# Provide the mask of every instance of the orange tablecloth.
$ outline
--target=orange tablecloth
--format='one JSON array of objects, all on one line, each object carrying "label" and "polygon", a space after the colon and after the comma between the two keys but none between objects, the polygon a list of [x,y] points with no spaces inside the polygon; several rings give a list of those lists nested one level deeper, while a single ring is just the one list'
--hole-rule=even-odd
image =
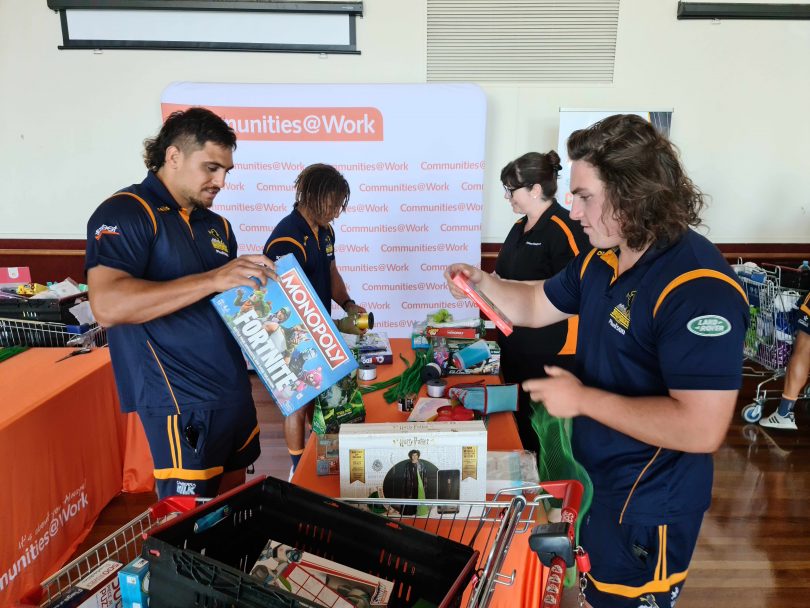
[{"label": "orange tablecloth", "polygon": [[[505,574],[515,571],[515,583],[511,586],[497,585],[490,605],[494,607],[514,608],[518,606],[540,606],[540,592],[543,570],[536,556],[528,547],[528,532],[514,537],[504,565],[500,570]],[[317,476],[316,471],[316,454],[315,437],[311,435],[294,476],[293,483],[328,496],[340,497],[339,475]],[[522,449],[515,421],[511,413],[489,415],[488,425],[488,450]],[[406,420],[409,414],[399,412],[396,404],[386,404],[383,397],[384,390],[364,396],[367,422],[397,422]],[[394,356],[394,364],[378,366],[378,381],[383,381],[401,373],[406,367],[399,357],[400,352],[410,361],[415,360],[408,339],[391,339]],[[497,376],[455,376],[447,379],[449,385],[480,380],[490,383],[499,383]],[[419,396],[426,396],[426,390],[423,386]],[[487,537],[482,533],[482,539]]]},{"label": "orange tablecloth", "polygon": [[[56,362],[73,348],[35,348],[0,363],[0,385],[4,393],[0,412],[0,606],[4,606],[40,583],[44,578],[63,565],[91,529],[99,513],[122,488],[127,436],[137,437],[143,430],[120,411],[108,349],[102,349]],[[131,479],[143,476],[134,465],[128,475]]]}]

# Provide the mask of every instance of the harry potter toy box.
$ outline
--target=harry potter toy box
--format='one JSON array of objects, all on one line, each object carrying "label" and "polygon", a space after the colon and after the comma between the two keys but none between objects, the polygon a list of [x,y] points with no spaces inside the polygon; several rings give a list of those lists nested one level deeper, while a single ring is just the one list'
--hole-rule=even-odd
[{"label": "harry potter toy box", "polygon": [[[433,423],[425,422],[381,423],[341,426],[339,439],[340,487],[342,498],[369,498],[462,501],[484,501],[486,496],[487,434],[484,424],[480,421]],[[452,510],[452,504],[425,506],[414,504],[399,504],[393,500],[384,507],[391,514],[426,516],[439,516]]]},{"label": "harry potter toy box", "polygon": [[359,366],[294,256],[289,254],[279,258],[275,263],[278,282],[269,280],[264,288],[257,288],[257,284],[247,287],[233,288],[212,298],[213,304],[285,416],[299,409]]}]

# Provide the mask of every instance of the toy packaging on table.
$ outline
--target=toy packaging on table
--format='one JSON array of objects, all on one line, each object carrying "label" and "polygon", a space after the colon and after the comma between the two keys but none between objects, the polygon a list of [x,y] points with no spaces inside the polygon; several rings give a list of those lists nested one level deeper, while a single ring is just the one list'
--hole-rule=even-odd
[{"label": "toy packaging on table", "polygon": [[439,337],[465,339],[475,340],[484,337],[485,333],[485,327],[482,319],[479,318],[471,320],[475,325],[433,324],[428,323],[424,331],[425,335],[429,338]]},{"label": "toy packaging on table", "polygon": [[[487,433],[484,423],[480,421],[434,423],[426,422],[382,423],[342,426],[339,435],[340,490],[342,498],[391,498],[484,501],[486,493]],[[398,505],[394,501],[386,507],[393,514],[428,516],[441,516],[441,507]]]},{"label": "toy packaging on table", "polygon": [[362,365],[372,364],[377,365],[391,364],[393,361],[393,354],[387,333],[383,332],[368,332],[362,335],[343,335],[349,347],[357,351],[358,363]]},{"label": "toy packaging on table", "polygon": [[330,434],[315,435],[316,443],[316,472],[319,476],[339,474],[339,435],[336,433],[328,433]]},{"label": "toy packaging on table", "polygon": [[327,434],[337,433],[341,425],[347,423],[359,423],[365,421],[365,409],[363,399],[358,387],[357,370],[353,370],[346,376],[328,388],[315,399],[315,403],[312,420],[312,431],[320,436]]},{"label": "toy packaging on table", "polygon": [[470,340],[433,338],[433,354],[434,360],[440,367],[443,375],[498,375],[500,371],[500,348],[497,342],[484,340]]},{"label": "toy packaging on table", "polygon": [[447,407],[451,405],[450,399],[444,398],[421,397],[416,402],[408,418],[408,422],[432,422],[439,416],[439,408]]},{"label": "toy packaging on table", "polygon": [[461,319],[454,319],[451,313],[444,308],[434,313],[428,314],[425,320],[415,322],[412,329],[411,342],[412,349],[428,349],[436,338],[453,338],[469,340],[475,340],[484,337],[485,333],[484,321],[479,317],[472,317]]},{"label": "toy packaging on table", "polygon": [[275,263],[279,282],[270,280],[263,289],[256,286],[235,288],[215,296],[211,301],[285,416],[304,406],[318,395],[358,367],[357,362],[320,301],[311,284],[292,254],[280,257]]}]

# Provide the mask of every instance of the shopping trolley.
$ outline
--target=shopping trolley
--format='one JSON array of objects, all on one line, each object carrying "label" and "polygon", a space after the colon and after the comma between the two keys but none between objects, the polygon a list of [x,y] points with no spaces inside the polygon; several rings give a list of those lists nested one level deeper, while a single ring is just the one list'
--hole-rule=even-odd
[{"label": "shopping trolley", "polygon": [[114,560],[126,565],[140,555],[145,535],[152,529],[184,512],[189,511],[203,501],[194,497],[171,497],[160,501],[65,566],[41,583],[40,589],[22,600],[28,605],[49,606],[62,598],[85,576],[107,560]]},{"label": "shopping trolley", "polygon": [[[514,582],[515,572],[505,576],[499,573],[515,533],[529,532],[543,500],[556,498],[562,501],[562,519],[568,523],[566,544],[573,548],[573,528],[583,490],[578,481],[545,483],[542,492],[530,494],[540,488],[523,488],[518,495],[499,494],[495,500],[476,503],[453,501],[426,501],[444,510],[440,519],[409,517],[400,522],[352,504],[320,495],[269,476],[255,480],[149,531],[140,553],[150,561],[150,592],[153,605],[170,606],[200,605],[312,607],[314,602],[275,587],[268,587],[249,573],[268,538],[391,581],[396,591],[389,604],[393,608],[423,605],[422,599],[443,608],[454,606],[488,606],[494,585]],[[551,565],[548,573],[537,567],[548,580],[542,606],[558,606],[566,564],[554,552],[546,555]],[[132,538],[131,524],[116,534]],[[391,498],[382,500],[399,504],[407,499]]]},{"label": "shopping trolley", "polygon": [[14,319],[8,318],[0,318],[0,346],[4,347],[17,346],[40,347],[61,347],[90,348],[103,346],[107,344],[107,331],[96,323],[80,325],[69,325],[64,323]]},{"label": "shopping trolley", "polygon": [[744,355],[746,359],[759,366],[759,369],[748,366],[743,367],[743,375],[762,379],[757,385],[754,401],[742,409],[742,416],[746,422],[755,423],[762,417],[764,403],[769,400],[766,385],[783,377],[790,359],[799,311],[798,307],[806,294],[795,288],[786,288],[783,283],[783,271],[793,270],[774,265],[752,266],[739,260],[734,269],[742,283],[749,301],[750,323],[744,342]]},{"label": "shopping trolley", "polygon": [[[450,594],[453,605],[458,605],[466,597],[466,608],[482,608],[489,605],[496,585],[513,585],[517,572],[500,573],[515,534],[537,533],[537,520],[544,520],[544,500],[555,499],[562,501],[561,520],[565,525],[565,538],[557,538],[551,553],[537,547],[530,537],[529,544],[538,554],[547,568],[541,604],[552,608],[559,605],[566,568],[574,564],[565,554],[575,551],[573,531],[582,495],[582,485],[576,481],[555,481],[533,486],[501,490],[491,501],[412,500],[408,499],[344,499],[348,510],[386,509],[392,502],[434,507],[441,512],[438,517],[398,516],[365,514],[373,519],[389,521],[383,528],[415,528],[428,535],[416,535],[418,539],[454,540],[453,546],[466,545],[475,560],[475,568],[458,578],[465,584],[454,586]],[[177,575],[188,565],[185,577],[174,578],[173,589],[181,598],[191,590],[195,597],[206,598],[208,591],[228,593],[233,601],[228,605],[315,606],[311,602],[284,594],[273,595],[277,603],[252,603],[251,588],[256,586],[246,574],[252,561],[243,559],[239,566],[245,576],[239,580],[229,580],[228,565],[205,556],[218,553],[210,550],[197,555],[188,539],[192,537],[202,538],[206,535],[194,531],[168,553],[166,544],[147,539],[152,531],[174,532],[171,520],[184,513],[190,527],[209,516],[211,509],[221,509],[220,501],[232,504],[241,490],[237,489],[219,499],[208,501],[186,497],[173,497],[159,502],[74,560],[43,582],[37,598],[25,598],[28,603],[46,606],[66,595],[73,585],[107,559],[128,563],[140,555],[159,553],[153,547],[163,547],[164,561],[158,563],[150,585],[154,585],[156,575],[165,576],[167,559]],[[295,514],[302,505],[297,494],[303,492],[280,480],[268,478],[255,480],[243,488],[266,497],[269,483],[272,488],[283,489],[283,504]],[[226,519],[229,526],[224,536],[231,544],[222,551],[242,553],[232,533],[270,505],[256,505],[247,511],[236,507],[227,518],[216,518],[217,524]],[[299,525],[299,534],[321,538],[331,524],[313,526],[307,522]],[[327,512],[340,513],[337,502],[322,496]],[[159,586],[152,598],[160,605],[166,603]],[[429,551],[446,545],[430,543],[423,548]],[[441,555],[434,554],[428,560],[441,559]],[[315,551],[315,546],[304,546],[307,551]]]}]

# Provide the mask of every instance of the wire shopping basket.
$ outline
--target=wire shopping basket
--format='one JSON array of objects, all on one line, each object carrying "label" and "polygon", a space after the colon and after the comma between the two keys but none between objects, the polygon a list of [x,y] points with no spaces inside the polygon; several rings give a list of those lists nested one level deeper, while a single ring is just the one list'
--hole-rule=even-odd
[{"label": "wire shopping basket", "polygon": [[99,347],[107,344],[107,337],[106,330],[97,324],[71,325],[55,322],[47,322],[4,318],[0,318],[0,346],[4,347],[15,346],[42,347],[71,347],[80,348]]},{"label": "wire shopping basket", "polygon": [[757,386],[754,401],[742,409],[742,416],[748,423],[755,423],[761,418],[764,404],[768,400],[766,385],[784,376],[791,357],[799,312],[798,307],[806,293],[793,287],[784,287],[783,270],[790,270],[777,265],[764,264],[760,266],[743,264],[740,259],[734,268],[743,286],[749,301],[750,323],[744,342],[744,357],[759,367],[744,366],[744,375],[763,379]]}]

